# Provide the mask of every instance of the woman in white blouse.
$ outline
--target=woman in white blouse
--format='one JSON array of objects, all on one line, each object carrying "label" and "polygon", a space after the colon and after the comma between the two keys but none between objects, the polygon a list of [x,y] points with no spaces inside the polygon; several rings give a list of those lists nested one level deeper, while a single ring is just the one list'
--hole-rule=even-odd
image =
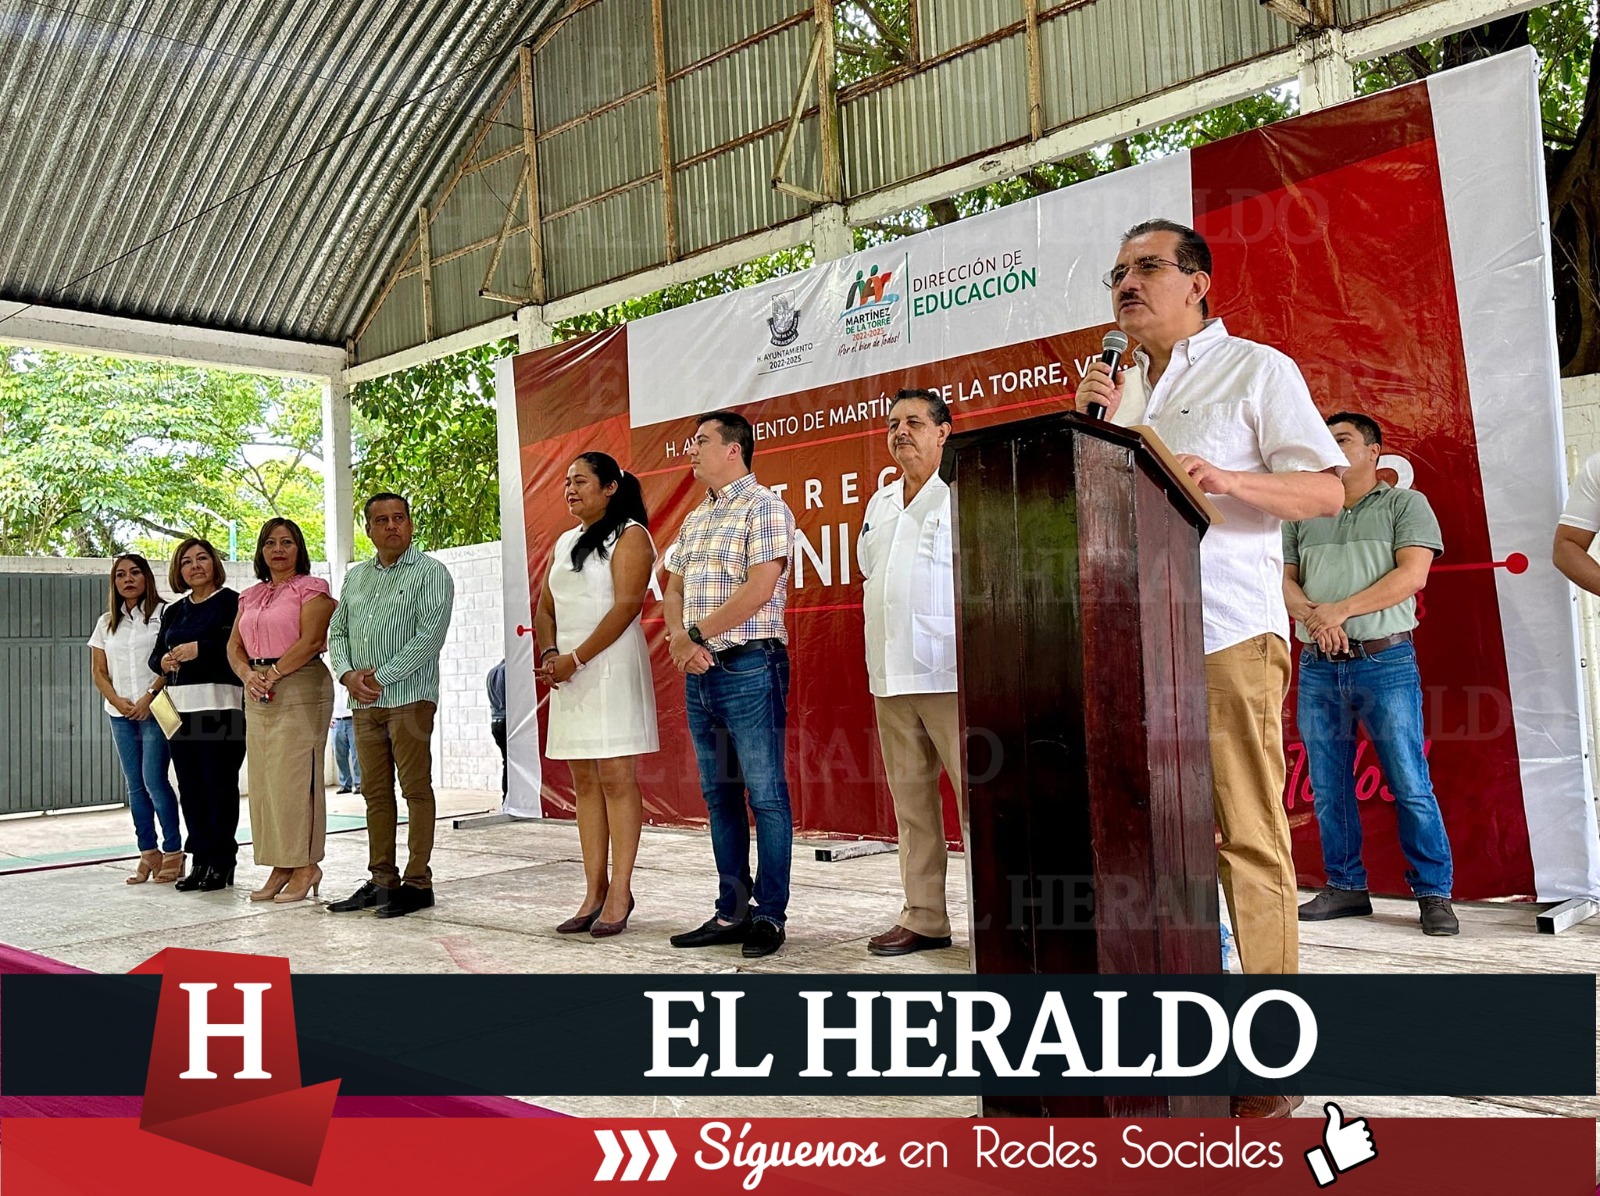
[{"label": "woman in white blouse", "polygon": [[167,741],[158,723],[150,715],[150,703],[165,681],[149,669],[148,660],[159,633],[163,606],[151,568],[143,556],[128,553],[113,561],[107,613],[100,616],[90,640],[93,684],[103,697],[120,762],[126,777],[140,858],[135,873],[125,881],[134,885],[153,878],[157,883],[170,883],[182,877],[184,860],[176,795],[167,777],[170,758]]}]

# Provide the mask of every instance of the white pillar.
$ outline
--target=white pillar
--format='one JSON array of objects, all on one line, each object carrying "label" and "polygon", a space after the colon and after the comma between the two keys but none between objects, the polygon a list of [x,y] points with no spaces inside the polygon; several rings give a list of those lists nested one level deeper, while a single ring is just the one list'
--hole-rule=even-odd
[{"label": "white pillar", "polygon": [[1318,35],[1300,42],[1301,64],[1299,75],[1302,113],[1306,113],[1355,99],[1355,78],[1353,65],[1345,56],[1344,35],[1340,29],[1330,29]]},{"label": "white pillar", "polygon": [[552,326],[544,321],[542,306],[526,306],[516,312],[516,321],[518,336],[518,353],[526,353],[552,344],[554,339]]},{"label": "white pillar", "polygon": [[814,209],[812,217],[812,242],[815,260],[818,264],[843,258],[855,252],[853,233],[847,222],[845,207],[838,204],[827,204]]},{"label": "white pillar", "polygon": [[323,465],[325,508],[325,552],[330,572],[330,585],[336,595],[340,590],[345,570],[353,557],[353,482],[350,389],[342,377],[333,377],[323,382]]}]

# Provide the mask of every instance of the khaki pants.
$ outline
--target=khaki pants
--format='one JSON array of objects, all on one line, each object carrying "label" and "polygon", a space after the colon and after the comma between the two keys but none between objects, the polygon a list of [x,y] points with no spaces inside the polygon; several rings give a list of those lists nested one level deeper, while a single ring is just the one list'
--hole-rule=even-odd
[{"label": "khaki pants", "polygon": [[395,888],[403,882],[396,865],[397,806],[394,789],[396,771],[408,810],[408,858],[403,881],[418,888],[431,889],[430,859],[434,840],[436,808],[431,781],[431,737],[436,709],[435,702],[422,701],[393,708],[371,707],[352,710],[354,736],[367,811],[371,882],[383,888]]},{"label": "khaki pants", "polygon": [[920,935],[942,938],[952,933],[946,906],[947,851],[939,777],[942,765],[955,789],[965,839],[967,819],[962,782],[958,698],[955,693],[928,693],[875,698],[876,715],[887,781],[893,798],[899,838],[899,858],[905,902],[897,924]]},{"label": "khaki pants", "polygon": [[1287,643],[1278,635],[1264,634],[1205,657],[1215,820],[1221,837],[1218,868],[1244,972],[1252,974],[1290,974],[1298,972],[1297,890],[1287,818],[1282,798],[1286,771],[1282,738],[1282,710],[1292,672]]}]

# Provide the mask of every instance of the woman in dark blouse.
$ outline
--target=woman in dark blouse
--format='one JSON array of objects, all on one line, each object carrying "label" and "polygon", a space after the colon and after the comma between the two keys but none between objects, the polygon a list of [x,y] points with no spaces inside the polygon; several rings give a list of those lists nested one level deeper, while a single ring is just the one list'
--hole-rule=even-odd
[{"label": "woman in dark blouse", "polygon": [[226,648],[238,610],[238,592],[222,586],[226,576],[220,556],[207,540],[192,537],[180,543],[169,572],[169,587],[184,596],[166,607],[149,667],[167,678],[167,690],[182,718],[182,726],[169,742],[194,869],[174,886],[179,891],[216,891],[233,884],[240,805],[239,776],[245,755],[246,733],[242,702],[242,684],[228,661]]}]

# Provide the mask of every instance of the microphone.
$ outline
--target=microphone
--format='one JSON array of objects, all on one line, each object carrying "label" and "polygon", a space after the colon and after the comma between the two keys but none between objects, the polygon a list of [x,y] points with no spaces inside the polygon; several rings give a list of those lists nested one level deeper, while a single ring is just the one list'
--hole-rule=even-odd
[{"label": "microphone", "polygon": [[[1112,329],[1103,336],[1101,361],[1109,367],[1114,377],[1129,344],[1128,337],[1120,330]],[[1088,407],[1088,413],[1094,420],[1104,420],[1107,408],[1099,402],[1091,402]]]}]

